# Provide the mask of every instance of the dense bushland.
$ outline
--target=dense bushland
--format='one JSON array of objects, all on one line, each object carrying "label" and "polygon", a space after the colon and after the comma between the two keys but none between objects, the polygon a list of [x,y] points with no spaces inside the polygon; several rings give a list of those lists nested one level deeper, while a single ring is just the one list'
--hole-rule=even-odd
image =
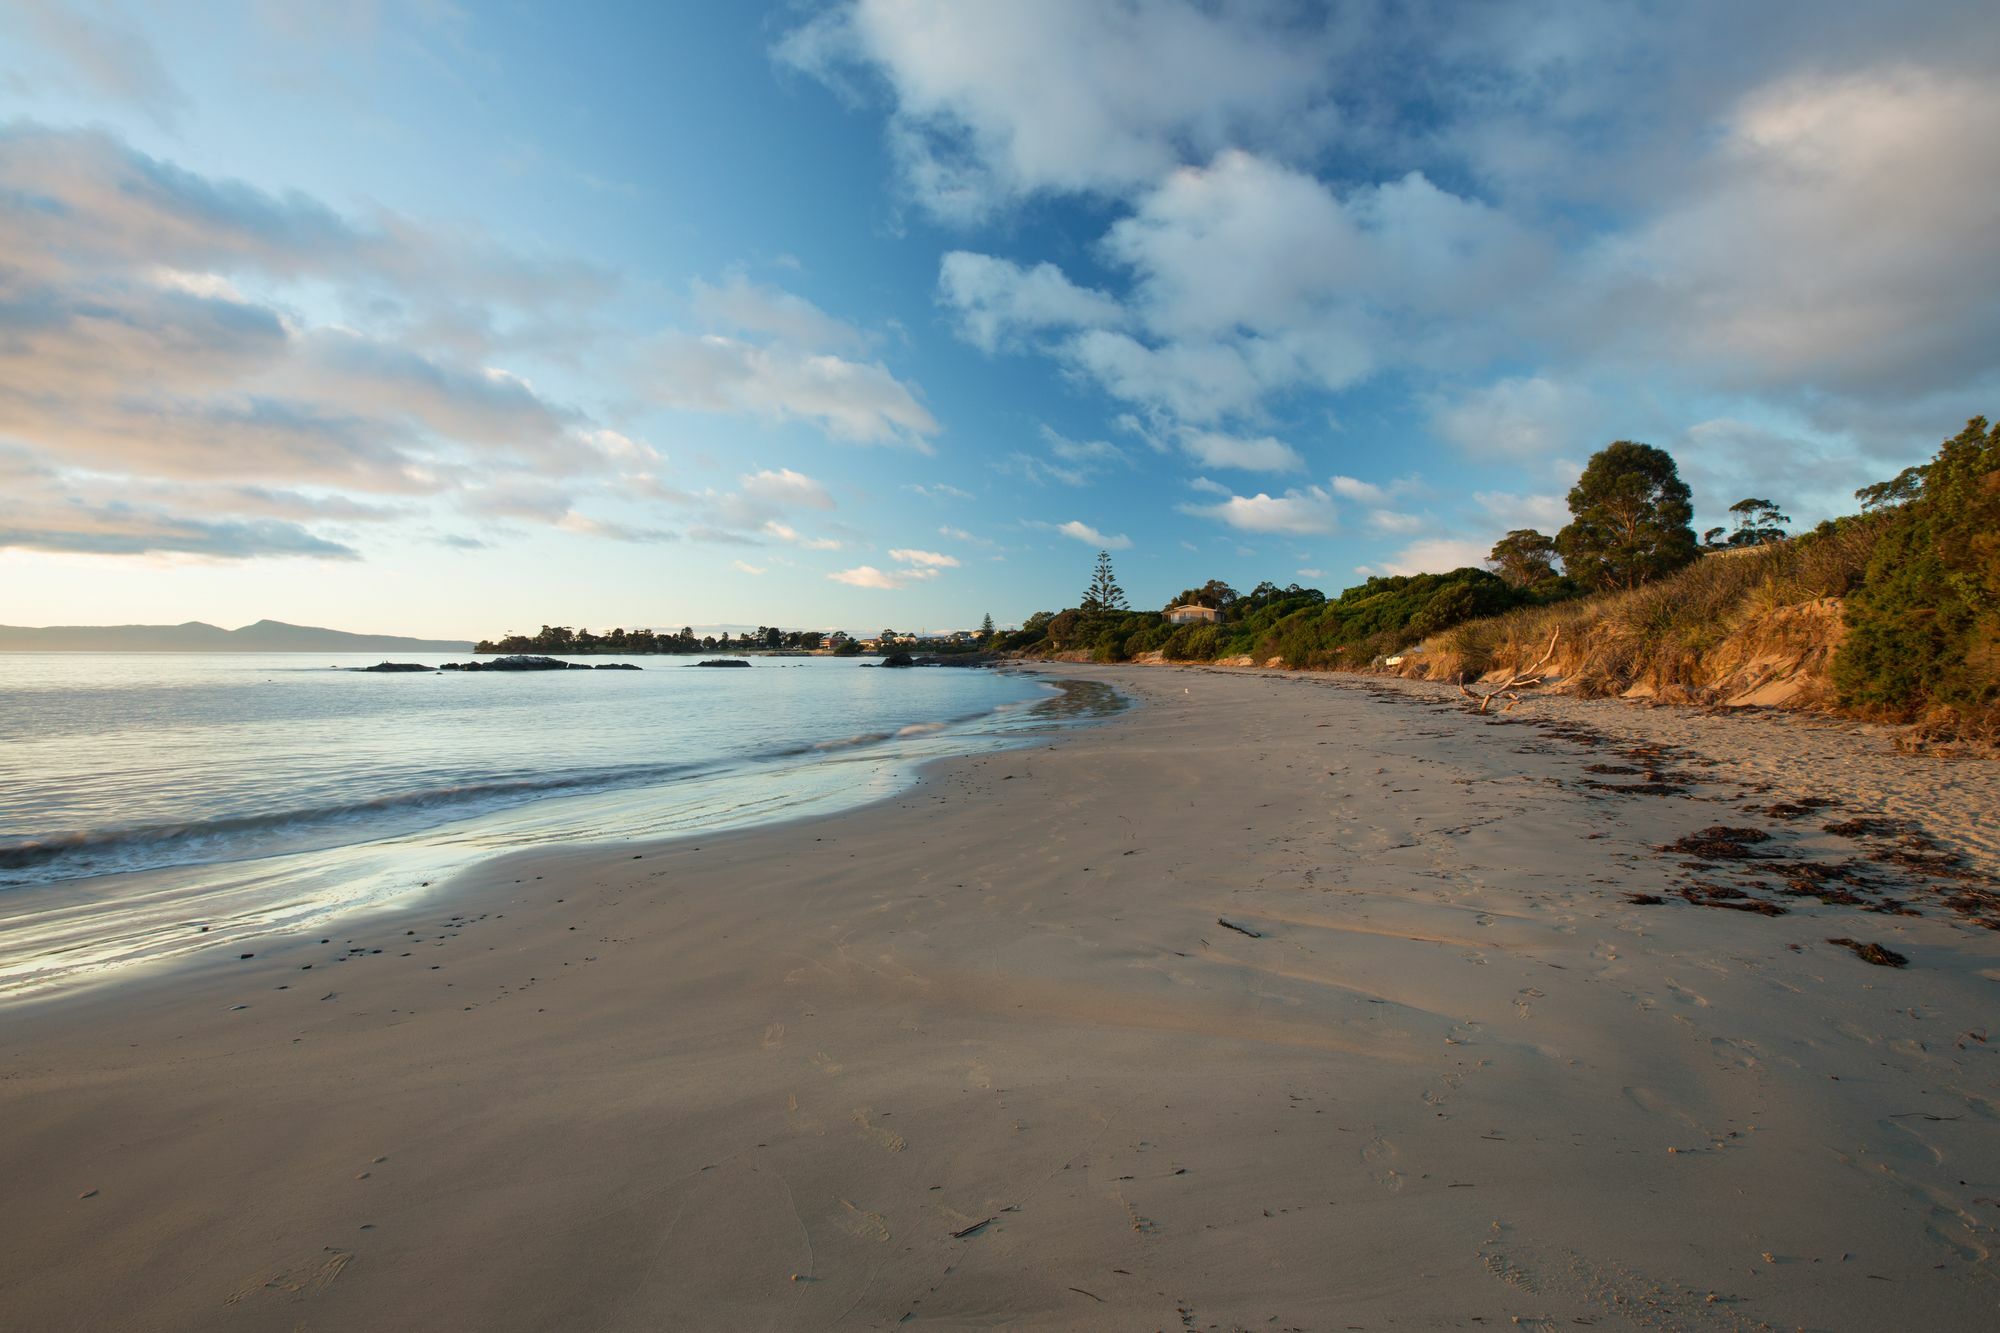
[{"label": "dense bushland", "polygon": [[1373,578],[1331,600],[1315,589],[1266,583],[1241,596],[1219,582],[1210,582],[1223,619],[1219,624],[1171,625],[1163,612],[1101,612],[1093,616],[1080,609],[1031,616],[1020,631],[1002,638],[1002,648],[1052,654],[1086,653],[1098,661],[1124,661],[1157,652],[1168,661],[1206,661],[1242,658],[1297,667],[1367,666],[1372,659],[1468,619],[1527,603],[1547,594],[1515,587],[1487,570],[1466,568],[1447,573]]},{"label": "dense bushland", "polygon": [[[1783,515],[1768,499],[1741,500],[1734,535],[1713,528],[1699,545],[1687,529],[1686,492],[1664,452],[1623,441],[1600,452],[1569,498],[1574,521],[1553,539],[1528,529],[1509,533],[1496,547],[1488,569],[1374,578],[1331,599],[1314,589],[1265,583],[1244,595],[1214,580],[1178,598],[1218,609],[1221,623],[1172,626],[1162,613],[1124,610],[1121,597],[1034,617],[995,645],[1018,652],[1122,661],[1156,654],[1168,661],[1241,661],[1326,669],[1382,667],[1436,680],[1522,669],[1557,643],[1550,672],[1585,695],[1640,693],[1685,702],[1783,702],[1920,725],[1921,738],[2000,744],[2000,428],[1976,417],[1929,461],[1857,493],[1863,509],[1786,541]],[[1108,558],[1100,556],[1096,592],[1109,580]]]},{"label": "dense bushland", "polygon": [[1927,464],[1862,493],[1863,500],[1875,502],[1879,532],[1858,589],[1846,604],[1847,635],[1831,674],[1841,705],[1890,720],[1923,722],[1928,730],[2000,741],[2000,427],[1976,417]]}]

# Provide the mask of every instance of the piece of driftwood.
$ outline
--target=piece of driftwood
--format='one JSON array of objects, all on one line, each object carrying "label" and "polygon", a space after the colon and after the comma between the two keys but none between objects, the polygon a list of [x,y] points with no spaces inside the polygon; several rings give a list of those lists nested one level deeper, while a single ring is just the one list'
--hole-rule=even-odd
[{"label": "piece of driftwood", "polygon": [[1237,932],[1253,938],[1262,938],[1262,932],[1257,930],[1231,921],[1225,918],[1218,918],[1218,924]]},{"label": "piece of driftwood", "polygon": [[1561,632],[1559,628],[1553,635],[1547,649],[1535,663],[1524,671],[1517,671],[1484,693],[1476,692],[1468,687],[1462,673],[1457,682],[1458,690],[1464,697],[1477,703],[1477,713],[1486,714],[1495,699],[1504,698],[1509,701],[1501,711],[1510,711],[1520,700],[1519,690],[1539,685],[1545,680],[1545,667],[1553,658]]}]

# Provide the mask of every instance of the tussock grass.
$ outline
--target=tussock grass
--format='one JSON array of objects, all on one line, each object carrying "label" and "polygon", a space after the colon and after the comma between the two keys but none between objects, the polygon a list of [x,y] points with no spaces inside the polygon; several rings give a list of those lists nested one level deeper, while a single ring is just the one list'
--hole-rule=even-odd
[{"label": "tussock grass", "polygon": [[1638,691],[1679,702],[1714,702],[1776,679],[1799,676],[1806,695],[1822,695],[1826,667],[1842,633],[1838,602],[1859,583],[1882,524],[1862,517],[1789,542],[1704,557],[1671,577],[1632,590],[1519,610],[1458,625],[1425,641],[1422,652],[1402,673],[1433,679],[1473,678],[1523,669],[1540,657],[1553,635],[1561,634],[1551,671],[1576,693],[1594,697]]}]

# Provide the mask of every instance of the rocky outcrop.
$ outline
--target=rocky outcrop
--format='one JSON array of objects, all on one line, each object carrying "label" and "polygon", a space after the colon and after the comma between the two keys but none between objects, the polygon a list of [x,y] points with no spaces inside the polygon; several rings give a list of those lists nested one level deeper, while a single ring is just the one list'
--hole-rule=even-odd
[{"label": "rocky outcrop", "polygon": [[438,669],[422,664],[385,661],[371,666],[346,669],[368,673],[422,673],[433,672]]},{"label": "rocky outcrop", "polygon": [[706,659],[692,664],[697,667],[712,668],[747,668],[752,664],[743,658]]},{"label": "rocky outcrop", "polygon": [[910,653],[898,652],[884,657],[882,661],[873,665],[898,668],[913,667],[944,667],[967,668],[989,667],[995,665],[998,659],[994,655],[982,653],[929,654],[913,657]]},{"label": "rocky outcrop", "polygon": [[498,657],[489,661],[447,662],[439,670],[448,671],[483,672],[487,671],[516,672],[575,670],[642,670],[637,665],[623,663],[594,664],[565,662],[554,658],[542,656],[513,655]]}]

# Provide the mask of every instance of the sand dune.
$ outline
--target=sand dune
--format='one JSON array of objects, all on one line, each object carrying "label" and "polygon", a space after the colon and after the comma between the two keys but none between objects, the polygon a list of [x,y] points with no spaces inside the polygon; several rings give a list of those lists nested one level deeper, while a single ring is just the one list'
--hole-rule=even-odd
[{"label": "sand dune", "polygon": [[[1035,748],[941,764],[900,798],[851,816],[689,841],[526,854],[484,866],[416,906],[96,992],[6,1011],[0,1103],[0,1326],[12,1328],[1218,1328],[1647,1327],[1987,1328],[2000,1312],[1992,1253],[2000,1210],[2000,933],[1991,929],[2000,787],[1992,767],[1905,758],[1868,729],[1537,698],[1494,726],[1430,687],[1197,670],[1103,669],[1143,702],[1113,723]],[[1720,859],[1658,849],[1714,825],[1769,834]],[[1871,966],[1832,938],[1884,944],[1909,966]]]}]

